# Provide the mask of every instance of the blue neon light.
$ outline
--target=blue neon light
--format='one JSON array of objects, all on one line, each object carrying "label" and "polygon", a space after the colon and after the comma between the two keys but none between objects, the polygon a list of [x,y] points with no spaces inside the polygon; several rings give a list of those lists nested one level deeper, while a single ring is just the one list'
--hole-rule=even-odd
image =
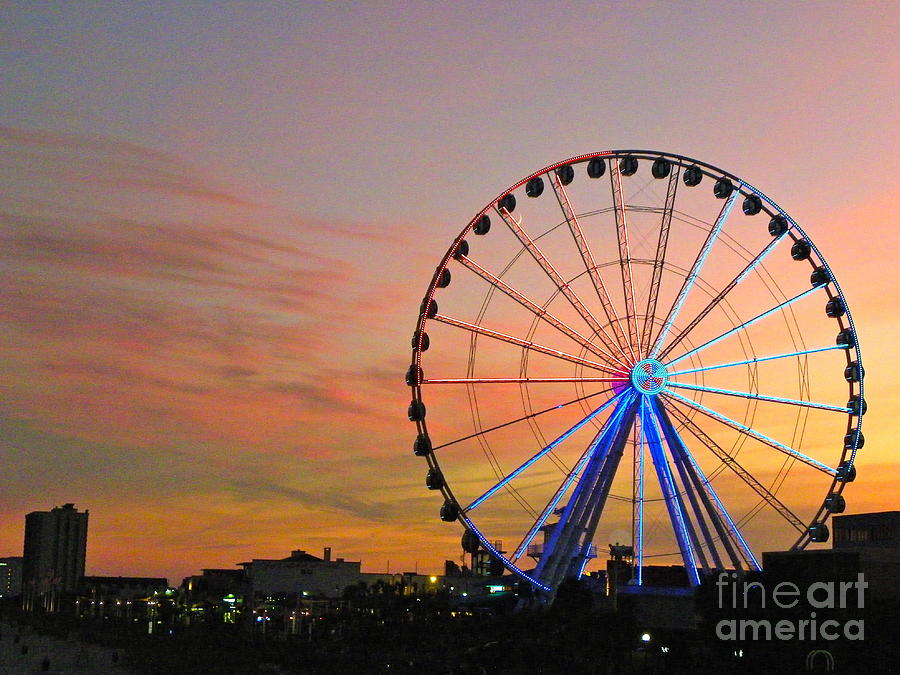
[{"label": "blue neon light", "polygon": [[647,398],[642,396],[641,401],[639,448],[640,446],[639,467],[638,506],[637,541],[637,585],[642,585],[643,538],[643,518],[644,496],[644,448],[646,436],[645,427],[645,418],[646,414],[645,409]]},{"label": "blue neon light", "polygon": [[[575,506],[578,501],[583,490],[586,490],[588,485],[585,481],[585,476],[596,468],[592,466],[585,469],[585,473],[573,492],[552,534],[549,542],[543,553],[538,569],[539,573],[543,573],[546,563],[554,553]],[[629,387],[624,393],[628,393],[622,404],[623,415],[632,405],[635,397],[634,390]],[[616,433],[612,433],[611,437],[606,437],[601,462],[598,468],[602,469],[602,462],[608,453],[612,443],[616,437]],[[610,431],[618,432],[619,425],[617,420],[616,424],[609,424]],[[567,555],[571,554],[570,550]]]},{"label": "blue neon light", "polygon": [[710,236],[705,244],[704,249],[691,271],[670,315],[658,336],[650,356],[655,357],[661,347],[664,340],[675,321],[686,298],[705,262],[722,226],[729,215],[736,201],[740,186],[729,196],[728,201],[714,226]]},{"label": "blue neon light", "polygon": [[590,543],[586,544],[587,551],[585,551],[583,560],[579,569],[578,575],[578,579],[582,578],[583,573],[588,561],[588,555],[590,548]]},{"label": "blue neon light", "polygon": [[669,377],[724,368],[728,367],[744,365],[778,359],[805,355],[820,352],[839,349],[844,349],[839,344],[830,346],[800,351],[788,353],[765,357],[761,357],[740,361],[703,367],[694,368],[686,370],[669,373]]},{"label": "blue neon light", "polygon": [[[614,432],[631,401],[630,396],[620,403],[604,427],[597,435],[590,445],[577,465],[557,491],[553,498],[533,526],[526,537],[514,553],[513,560],[517,560],[522,554],[544,524],[572,483],[610,432]],[[608,451],[608,447],[604,449],[604,453]]]},{"label": "blue neon light", "polygon": [[821,284],[811,288],[765,312],[734,328],[675,359],[666,363],[666,367],[670,367],[701,350],[716,343],[740,330],[741,330],[797,301],[815,291],[822,288],[827,284]]},{"label": "blue neon light", "polygon": [[749,393],[704,386],[678,383],[672,382],[669,387],[701,391],[757,400],[790,404],[819,409],[850,413],[850,409],[846,407],[833,405],[779,397],[773,396]]},{"label": "blue neon light", "polygon": [[714,499],[718,507],[721,514],[726,520],[731,530],[735,534],[748,557],[757,571],[761,571],[761,567],[735,524],[717,495],[710,482],[694,459],[689,449],[674,427],[670,424],[666,427],[674,437],[690,463],[700,477],[708,492]]},{"label": "blue neon light", "polygon": [[[670,468],[663,449],[658,424],[651,404],[648,402],[646,408],[649,409],[645,417],[649,418],[648,431],[648,442],[660,484],[663,490],[665,502],[670,514],[670,518],[675,526],[675,532],[685,565],[686,570],[695,586],[700,582],[695,560],[688,537],[683,513],[676,499],[676,490]],[[642,419],[642,427],[645,419]]]},{"label": "blue neon light", "polygon": [[475,508],[524,471],[529,467],[556,447],[610,406],[628,390],[623,390],[588,415],[571,428],[524,463],[464,509],[467,512]]},{"label": "blue neon light", "polygon": [[735,279],[735,284],[738,284],[752,271],[767,257],[776,246],[780,242],[787,236],[788,230],[787,230],[782,234],[772,240],[757,259]]},{"label": "blue neon light", "polygon": [[508,568],[515,573],[526,580],[533,585],[545,591],[550,591],[551,589],[533,578],[514,565],[509,559],[504,556],[491,545],[478,529],[473,524],[467,516],[462,516],[470,531],[474,532],[484,547],[496,557],[506,563]]},{"label": "blue neon light", "polygon": [[513,560],[518,560],[531,542],[568,489],[571,484],[584,467],[596,449],[596,444],[585,455],[580,461],[573,472],[572,471],[566,481],[558,488],[556,493],[524,539],[513,555]]},{"label": "blue neon light", "polygon": [[786,453],[811,465],[831,475],[836,475],[836,470],[825,465],[763,434],[705,406],[672,391],[667,391],[666,394],[681,400],[689,405],[700,409],[719,419],[744,431],[756,438],[767,442],[786,452]]},{"label": "blue neon light", "polygon": [[[597,435],[589,447],[576,470],[570,474],[565,483],[558,488],[556,494],[531,529],[526,537],[516,550],[514,558],[518,559],[534,538],[538,531],[553,511],[574,480],[602,444],[607,445],[603,450],[604,456],[609,450],[609,433],[614,434],[634,396],[628,390],[628,396],[620,402],[604,427]],[[545,555],[549,552],[545,551]]]},{"label": "blue neon light", "polygon": [[665,367],[656,359],[649,358],[638,362],[632,370],[630,377],[631,382],[635,389],[639,392],[646,395],[656,395],[665,389],[667,378],[667,372]]},{"label": "blue neon light", "polygon": [[[863,368],[863,361],[857,338],[854,321],[842,290],[828,263],[815,244],[807,235],[803,229],[775,202],[759,189],[747,183],[742,181],[744,186],[754,192],[759,196],[767,201],[785,217],[793,227],[803,236],[826,270],[834,288],[846,309],[846,317],[854,337],[858,365]],[[849,462],[851,466],[858,450],[859,437],[862,429],[862,418],[860,417]],[[864,398],[864,385],[862,379],[858,384],[860,400]]]}]

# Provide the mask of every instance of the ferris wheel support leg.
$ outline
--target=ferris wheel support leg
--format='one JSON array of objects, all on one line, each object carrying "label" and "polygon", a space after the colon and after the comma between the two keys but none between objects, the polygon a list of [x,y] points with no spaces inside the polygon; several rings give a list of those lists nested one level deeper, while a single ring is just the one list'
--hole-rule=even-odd
[{"label": "ferris wheel support leg", "polygon": [[588,561],[594,536],[622,456],[636,415],[632,414],[631,421],[625,430],[620,443],[616,444],[610,455],[610,459],[601,470],[597,488],[594,492],[595,496],[590,505],[590,515],[582,537],[581,550],[573,559],[571,565],[566,574],[567,577],[580,578]]},{"label": "ferris wheel support leg", "polygon": [[594,529],[602,511],[613,479],[635,418],[638,402],[636,397],[629,395],[620,404],[607,426],[598,451],[591,459],[553,531],[535,572],[535,577],[547,586],[555,589],[566,576],[576,576],[583,569],[584,557],[589,551]]},{"label": "ferris wheel support leg", "polygon": [[761,569],[750,548],[709,482],[672,424],[662,403],[656,401],[656,410],[668,442],[674,453],[678,455],[703,502],[720,539],[737,570],[741,570],[739,554],[742,556],[747,565],[757,570]]},{"label": "ferris wheel support leg", "polygon": [[672,416],[697,439],[697,441],[713,453],[718,459],[751,488],[771,507],[776,511],[795,529],[802,534],[806,533],[808,527],[789,508],[764,486],[733,457],[688,416],[672,404],[665,406],[666,413]]},{"label": "ferris wheel support leg", "polygon": [[543,526],[546,521],[555,510],[560,500],[593,456],[604,436],[604,429],[597,433],[594,439],[579,459],[574,468],[568,473],[566,478],[557,489],[516,549],[512,558],[515,562],[527,549],[533,539]]},{"label": "ferris wheel support leg", "polygon": [[701,584],[695,560],[689,539],[688,530],[690,524],[676,497],[677,492],[663,447],[658,424],[651,405],[645,405],[645,416],[642,420],[642,424],[646,424],[648,443],[654,466],[682,558],[690,585],[695,586]]},{"label": "ferris wheel support leg", "polygon": [[632,539],[634,552],[633,569],[633,576],[638,586],[642,585],[643,545],[644,491],[645,447],[646,443],[645,432],[641,421],[643,417],[639,414],[635,427],[640,426],[634,445],[635,459],[633,468],[632,515]]},{"label": "ferris wheel support leg", "polygon": [[[710,531],[700,502],[703,498],[702,487],[695,482],[691,473],[684,460],[683,449],[680,445],[669,420],[665,416],[657,398],[652,403],[655,415],[660,424],[685,494],[690,504],[695,523],[699,527],[706,549],[713,559],[714,569],[724,569],[721,558]],[[704,573],[710,569],[704,549],[697,538],[695,528],[689,528],[688,533],[694,535],[692,543],[701,563]],[[687,513],[682,499],[679,499],[682,512]]]},{"label": "ferris wheel support leg", "polygon": [[[711,523],[734,568],[739,571],[743,569],[743,563],[732,541],[732,536],[723,525],[719,512],[714,506],[707,491],[712,489],[699,469],[691,459],[689,451],[674,427],[662,403],[658,400],[654,402],[655,412],[683,481],[690,494],[696,494],[705,510],[706,516]],[[701,527],[707,546],[716,560],[716,569],[720,571],[726,569],[711,533],[705,523],[702,513],[698,507],[695,512],[697,520],[701,523]]]}]

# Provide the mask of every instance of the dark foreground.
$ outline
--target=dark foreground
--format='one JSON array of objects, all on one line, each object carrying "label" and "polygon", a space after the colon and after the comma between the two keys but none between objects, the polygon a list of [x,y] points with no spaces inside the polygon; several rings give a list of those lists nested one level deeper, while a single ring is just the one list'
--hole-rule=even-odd
[{"label": "dark foreground", "polygon": [[[564,673],[572,675],[583,673],[805,673],[804,655],[812,646],[769,643],[726,644],[715,638],[708,625],[686,630],[649,629],[627,612],[610,613],[592,610],[589,598],[573,596],[541,612],[511,613],[509,605],[471,611],[405,608],[397,614],[336,616],[318,618],[313,634],[254,633],[245,626],[216,624],[173,627],[153,636],[146,633],[146,626],[112,621],[87,621],[61,615],[26,614],[7,607],[0,630],[3,673],[219,673],[223,674],[282,673]],[[830,645],[838,661],[832,673],[889,672],[896,656],[896,609],[885,607],[869,616],[865,643],[850,645]],[[641,635],[652,630],[650,641],[641,640]],[[20,653],[27,644],[29,654]]]}]

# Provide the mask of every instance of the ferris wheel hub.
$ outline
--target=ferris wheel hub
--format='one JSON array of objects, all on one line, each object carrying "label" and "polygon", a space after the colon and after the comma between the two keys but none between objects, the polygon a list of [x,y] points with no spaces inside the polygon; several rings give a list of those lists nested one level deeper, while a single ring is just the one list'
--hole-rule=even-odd
[{"label": "ferris wheel hub", "polygon": [[662,392],[665,388],[667,383],[668,375],[666,368],[661,362],[655,359],[649,358],[637,363],[632,370],[630,376],[631,382],[635,389],[642,394],[647,395],[656,395]]}]

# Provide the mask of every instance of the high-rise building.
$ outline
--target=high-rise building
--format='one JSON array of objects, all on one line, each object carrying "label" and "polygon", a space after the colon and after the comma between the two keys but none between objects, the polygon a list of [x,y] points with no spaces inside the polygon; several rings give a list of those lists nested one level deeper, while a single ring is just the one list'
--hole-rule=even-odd
[{"label": "high-rise building", "polygon": [[49,611],[58,611],[60,598],[63,594],[75,592],[85,569],[88,522],[89,511],[80,512],[69,502],[48,512],[33,512],[26,515],[22,577],[23,587],[23,607],[28,611],[40,606]]}]

